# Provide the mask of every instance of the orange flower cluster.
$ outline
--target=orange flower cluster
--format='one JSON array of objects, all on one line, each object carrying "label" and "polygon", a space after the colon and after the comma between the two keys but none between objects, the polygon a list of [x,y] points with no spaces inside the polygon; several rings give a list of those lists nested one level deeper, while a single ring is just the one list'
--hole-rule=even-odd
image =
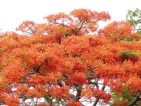
[{"label": "orange flower cluster", "polygon": [[5,101],[7,101],[4,103],[8,106],[16,106],[20,103],[17,97],[12,96],[8,96],[10,97],[7,97]]},{"label": "orange flower cluster", "polygon": [[140,35],[136,33],[135,34],[134,28],[129,22],[125,22],[123,21],[119,22],[115,21],[113,22],[105,27],[105,28],[99,31],[100,36],[101,35],[108,36],[116,40],[120,39],[129,38],[127,37],[134,38],[140,38]]}]

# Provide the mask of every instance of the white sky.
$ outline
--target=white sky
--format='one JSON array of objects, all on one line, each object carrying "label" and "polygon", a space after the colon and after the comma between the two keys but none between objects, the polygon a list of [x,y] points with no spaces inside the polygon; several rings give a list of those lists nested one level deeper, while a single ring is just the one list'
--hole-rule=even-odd
[{"label": "white sky", "polygon": [[85,8],[90,9],[96,11],[107,11],[111,14],[112,20],[118,20],[116,21],[124,20],[126,16],[127,10],[130,9],[140,8],[140,2],[141,0],[0,0],[0,29],[2,29],[0,32],[3,31],[14,31],[16,27],[18,27],[21,22],[27,20],[31,20],[37,22],[43,22],[43,17],[53,13],[63,12],[67,12],[68,13],[73,10],[79,8]]}]

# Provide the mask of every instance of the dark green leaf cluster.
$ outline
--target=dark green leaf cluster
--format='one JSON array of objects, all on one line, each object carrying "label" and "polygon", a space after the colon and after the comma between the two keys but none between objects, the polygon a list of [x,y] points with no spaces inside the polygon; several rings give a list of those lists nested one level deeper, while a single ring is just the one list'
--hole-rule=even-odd
[{"label": "dark green leaf cluster", "polygon": [[124,57],[128,57],[132,56],[133,57],[137,57],[138,59],[139,55],[131,50],[128,50],[126,51],[121,52],[121,56]]}]

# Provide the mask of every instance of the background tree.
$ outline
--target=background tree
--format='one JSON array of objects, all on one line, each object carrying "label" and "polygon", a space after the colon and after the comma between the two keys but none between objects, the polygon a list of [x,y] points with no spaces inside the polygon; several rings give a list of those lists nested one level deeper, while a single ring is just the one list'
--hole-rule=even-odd
[{"label": "background tree", "polygon": [[137,8],[134,10],[128,10],[128,12],[126,16],[126,21],[130,22],[134,27],[135,25],[135,27],[137,31],[137,32],[141,34],[141,10]]},{"label": "background tree", "polygon": [[[128,22],[115,22],[111,23],[104,28],[98,31],[98,21],[105,21],[110,19],[110,15],[106,12],[97,12],[85,9],[76,9],[68,14],[62,13],[54,14],[44,17],[48,21],[42,24],[38,24],[32,21],[24,21],[16,30],[24,32],[21,35],[13,32],[7,33],[3,33],[3,37],[0,41],[0,103],[5,104],[9,106],[25,105],[44,106],[53,106],[57,105],[68,106],[79,106],[88,105],[90,102],[92,106],[96,106],[98,104],[109,104],[114,106],[125,105],[131,106],[136,105],[141,105],[140,101],[141,73],[140,69],[141,65],[141,46],[140,35],[135,32],[133,26]],[[44,99],[44,103],[39,102],[41,98]],[[30,103],[25,100],[31,99]],[[128,38],[132,39],[129,43]],[[119,96],[119,99],[116,97]],[[109,87],[109,89],[105,88]]]}]

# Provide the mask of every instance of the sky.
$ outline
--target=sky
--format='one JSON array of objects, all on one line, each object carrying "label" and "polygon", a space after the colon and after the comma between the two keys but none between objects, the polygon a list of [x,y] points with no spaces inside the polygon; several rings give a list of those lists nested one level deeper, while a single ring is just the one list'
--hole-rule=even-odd
[{"label": "sky", "polygon": [[5,31],[15,31],[16,27],[18,27],[23,21],[28,20],[33,21],[38,23],[45,22],[45,20],[43,20],[43,17],[54,13],[63,12],[69,13],[71,11],[75,9],[82,8],[90,9],[93,11],[98,11],[98,12],[102,11],[106,11],[110,13],[111,17],[111,21],[118,21],[125,20],[128,9],[133,10],[137,8],[141,9],[140,8],[140,0],[0,0],[0,32]]}]

